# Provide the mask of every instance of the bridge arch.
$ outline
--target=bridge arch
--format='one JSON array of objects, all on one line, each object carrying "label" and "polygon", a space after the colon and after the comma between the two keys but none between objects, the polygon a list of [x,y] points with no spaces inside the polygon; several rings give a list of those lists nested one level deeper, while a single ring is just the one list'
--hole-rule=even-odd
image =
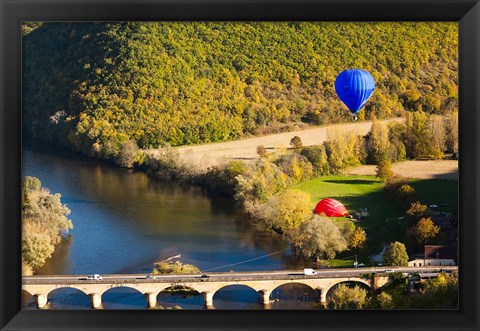
[{"label": "bridge arch", "polygon": [[122,309],[143,309],[147,306],[147,301],[143,292],[134,286],[122,285],[124,286],[117,286],[111,287],[103,291],[100,295],[102,304],[104,308],[108,308],[113,304],[121,308],[116,308],[121,310],[123,306],[126,307]]},{"label": "bridge arch", "polygon": [[76,286],[63,286],[61,287],[57,287],[53,289],[46,294],[46,304],[53,308],[64,309],[90,309],[90,299],[88,295],[81,289],[76,288]]},{"label": "bridge arch", "polygon": [[23,288],[21,293],[22,303],[22,308],[30,307],[31,306],[33,307],[35,304],[35,297],[28,291],[24,289]]},{"label": "bridge arch", "polygon": [[312,290],[315,290],[315,288],[311,283],[302,281],[303,280],[288,280],[278,284],[280,283],[276,283],[275,286],[270,288],[270,292],[272,292],[283,286],[287,285],[291,285],[295,286],[296,285],[300,285],[305,286]]},{"label": "bridge arch", "polygon": [[369,290],[371,290],[371,284],[369,280],[367,280],[359,278],[354,278],[350,279],[342,279],[342,280],[330,283],[327,287],[323,289],[324,293],[322,293],[322,297],[323,295],[325,299],[332,294],[332,290],[336,287],[341,284],[350,284],[359,285],[359,283],[361,287],[365,287]]},{"label": "bridge arch", "polygon": [[251,286],[244,284],[234,284],[236,283],[227,285],[221,287],[216,290],[212,297],[212,303],[215,308],[224,309],[257,309],[259,300],[259,292]]}]

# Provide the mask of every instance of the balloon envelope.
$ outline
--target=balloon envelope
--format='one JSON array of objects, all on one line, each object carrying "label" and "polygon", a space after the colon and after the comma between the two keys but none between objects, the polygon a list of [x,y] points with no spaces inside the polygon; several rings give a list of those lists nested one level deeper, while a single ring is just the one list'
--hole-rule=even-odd
[{"label": "balloon envelope", "polygon": [[335,89],[337,94],[342,101],[354,115],[361,110],[367,101],[373,93],[375,86],[375,81],[368,71],[358,69],[348,69],[338,75],[335,82]]},{"label": "balloon envelope", "polygon": [[315,213],[320,214],[324,214],[329,217],[340,217],[342,216],[346,217],[348,216],[348,212],[344,205],[340,202],[334,199],[328,198],[324,199],[323,199],[319,202],[317,204],[315,208]]}]

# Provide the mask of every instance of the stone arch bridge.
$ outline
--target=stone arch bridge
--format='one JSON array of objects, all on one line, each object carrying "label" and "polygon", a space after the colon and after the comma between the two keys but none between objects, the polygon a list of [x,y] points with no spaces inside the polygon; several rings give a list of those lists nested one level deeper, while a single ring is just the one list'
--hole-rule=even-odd
[{"label": "stone arch bridge", "polygon": [[[168,288],[179,286],[186,287],[203,294],[205,306],[209,308],[213,307],[213,296],[221,288],[232,285],[244,285],[257,291],[261,303],[266,304],[270,303],[270,295],[276,288],[285,284],[297,283],[308,286],[316,291],[320,302],[325,303],[327,299],[327,293],[335,285],[346,282],[354,282],[363,284],[372,289],[376,289],[385,285],[389,282],[390,274],[383,269],[373,268],[364,268],[360,269],[331,269],[319,270],[316,275],[304,275],[302,271],[278,271],[211,273],[207,275],[162,275],[150,276],[143,274],[103,275],[103,280],[88,280],[86,275],[62,276],[37,276],[23,277],[23,290],[35,297],[38,308],[44,308],[47,303],[48,294],[52,291],[61,288],[73,288],[83,292],[90,297],[92,307],[96,309],[100,308],[102,303],[102,294],[113,288],[120,287],[126,287],[134,289],[145,295],[148,308],[155,308],[158,294]],[[395,270],[387,270],[405,273],[420,272],[424,269],[428,269],[428,272],[440,272],[431,268],[399,268]]]}]

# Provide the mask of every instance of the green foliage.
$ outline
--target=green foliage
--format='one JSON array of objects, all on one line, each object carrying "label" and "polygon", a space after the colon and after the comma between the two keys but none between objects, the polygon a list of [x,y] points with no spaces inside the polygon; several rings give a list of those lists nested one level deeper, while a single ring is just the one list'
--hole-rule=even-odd
[{"label": "green foliage", "polygon": [[328,304],[329,309],[363,309],[368,302],[367,297],[367,291],[359,286],[349,287],[344,284],[340,284],[334,291],[331,299]]},{"label": "green foliage", "polygon": [[41,188],[40,180],[34,177],[25,177],[23,181],[23,190],[25,195],[22,207],[22,260],[25,265],[32,269],[36,269],[42,266],[54,251],[55,247],[61,240],[64,233],[73,228],[71,221],[67,217],[71,212],[65,205],[61,205],[60,194],[51,194],[45,189]]},{"label": "green foliage", "polygon": [[187,264],[183,264],[179,261],[171,262],[166,261],[162,262],[158,262],[154,264],[154,269],[152,273],[155,274],[200,274],[200,269],[193,265]]},{"label": "green foliage", "polygon": [[374,300],[376,303],[379,309],[391,309],[395,308],[393,299],[391,295],[385,292],[381,292],[376,296]]},{"label": "green foliage", "polygon": [[258,162],[247,165],[247,169],[244,174],[238,175],[236,178],[238,184],[235,195],[235,199],[241,202],[263,203],[267,201],[271,196],[284,190],[288,185],[287,184],[288,177],[279,167],[265,159],[260,159]]},{"label": "green foliage", "polygon": [[300,151],[301,155],[305,156],[310,163],[312,164],[314,173],[317,175],[326,175],[330,173],[330,166],[329,164],[325,146],[324,144],[320,145],[317,145],[305,147]]},{"label": "green foliage", "polygon": [[[457,109],[457,43],[458,27],[455,23],[429,22],[205,22],[34,23],[23,23],[23,88],[24,130],[30,138],[63,144],[89,155],[115,160],[126,141],[134,140],[140,149],[163,146],[168,143],[172,146],[231,140],[272,127],[287,126],[292,123],[325,124],[351,121],[351,115],[333,91],[336,74],[347,68],[357,67],[369,70],[376,81],[375,93],[360,113],[359,118],[383,118],[421,109],[429,113],[448,114]],[[415,142],[409,146],[415,154],[423,155],[424,151]]]},{"label": "green foliage", "polygon": [[[420,290],[413,293],[405,293],[405,283],[398,282],[395,286],[391,286],[376,296],[374,302],[389,303],[387,308],[404,309],[458,309],[458,274],[456,273],[449,274],[445,273],[441,273],[435,278],[422,281]],[[388,297],[384,294],[388,294],[392,300],[381,300],[380,296]]]},{"label": "green foliage", "polygon": [[387,265],[394,266],[407,266],[408,264],[408,256],[405,245],[403,243],[397,242],[392,242],[385,251],[384,254],[384,261]]},{"label": "green foliage", "polygon": [[241,161],[235,160],[227,163],[212,167],[202,176],[202,183],[207,189],[211,194],[223,195],[230,198],[234,197],[237,191],[238,182],[237,180],[237,176],[245,175],[247,171],[247,167],[245,163]]},{"label": "green foliage", "polygon": [[386,180],[384,187],[385,192],[395,201],[400,209],[404,210],[410,207],[413,202],[418,201],[417,195],[415,190],[407,179],[397,176],[392,176]]},{"label": "green foliage", "polygon": [[312,219],[301,224],[294,238],[294,245],[301,251],[304,256],[309,257],[314,256],[318,259],[331,259],[335,258],[336,253],[343,251],[347,249],[347,242],[340,230],[332,220],[326,217],[315,215]]}]

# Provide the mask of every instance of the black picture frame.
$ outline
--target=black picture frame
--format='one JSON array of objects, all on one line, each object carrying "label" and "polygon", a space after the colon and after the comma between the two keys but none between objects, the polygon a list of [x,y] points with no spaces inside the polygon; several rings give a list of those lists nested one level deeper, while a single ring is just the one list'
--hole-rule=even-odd
[{"label": "black picture frame", "polygon": [[[480,5],[478,0],[397,0],[387,1],[365,0],[298,0],[233,0],[229,1],[211,0],[141,0],[96,1],[86,0],[61,1],[49,0],[0,0],[1,24],[1,43],[0,182],[1,212],[0,325],[3,330],[96,330],[111,329],[134,330],[196,330],[200,329],[213,330],[267,330],[328,329],[395,330],[403,329],[420,330],[480,330],[479,285],[479,245],[480,133],[479,81],[480,67]],[[459,181],[460,291],[460,306],[459,310],[439,311],[432,310],[422,311],[225,311],[111,311],[83,311],[21,310],[21,225],[20,218],[21,147],[21,21],[124,21],[128,20],[153,21],[200,21],[204,20],[279,21],[455,21],[459,23],[459,138],[460,144]]]}]

